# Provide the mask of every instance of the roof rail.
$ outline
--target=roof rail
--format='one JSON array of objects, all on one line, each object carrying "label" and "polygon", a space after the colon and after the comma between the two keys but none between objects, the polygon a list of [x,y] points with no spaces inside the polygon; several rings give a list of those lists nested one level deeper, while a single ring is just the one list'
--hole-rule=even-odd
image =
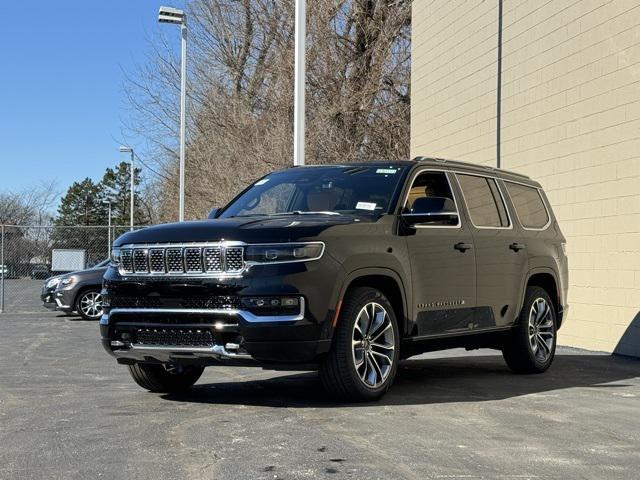
[{"label": "roof rail", "polygon": [[412,159],[416,162],[423,161],[431,161],[435,162],[449,165],[454,167],[457,166],[467,168],[479,169],[484,170],[491,172],[500,172],[509,175],[526,179],[530,179],[530,177],[526,175],[501,168],[497,168],[490,166],[461,161],[451,160],[441,158],[433,157],[417,156]]}]

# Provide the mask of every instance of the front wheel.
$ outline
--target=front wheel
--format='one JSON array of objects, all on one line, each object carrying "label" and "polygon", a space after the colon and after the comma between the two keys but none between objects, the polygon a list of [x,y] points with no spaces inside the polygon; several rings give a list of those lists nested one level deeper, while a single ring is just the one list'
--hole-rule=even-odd
[{"label": "front wheel", "polygon": [[556,347],[556,314],[554,305],[546,291],[539,287],[533,286],[527,288],[523,307],[518,322],[511,336],[506,342],[503,348],[503,356],[508,366],[516,373],[541,373],[546,371],[552,363],[555,355]]},{"label": "front wheel", "polygon": [[86,320],[96,320],[100,319],[103,313],[103,300],[100,291],[96,290],[87,290],[80,294],[77,299],[75,308],[78,314]]},{"label": "front wheel", "polygon": [[195,384],[204,371],[204,367],[197,366],[168,365],[140,363],[128,366],[130,374],[136,383],[143,388],[155,393],[177,393],[187,390]]},{"label": "front wheel", "polygon": [[381,292],[373,288],[363,287],[353,290],[345,297],[337,328],[334,334],[334,342],[331,350],[321,366],[320,377],[325,388],[336,397],[350,401],[369,401],[379,398],[390,388],[395,376],[399,359],[399,332],[393,307]]}]

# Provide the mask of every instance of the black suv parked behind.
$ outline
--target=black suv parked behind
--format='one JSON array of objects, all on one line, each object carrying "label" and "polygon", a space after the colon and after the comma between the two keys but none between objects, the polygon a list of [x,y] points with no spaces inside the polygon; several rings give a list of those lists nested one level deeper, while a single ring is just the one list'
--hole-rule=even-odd
[{"label": "black suv parked behind", "polygon": [[100,323],[103,345],[122,364],[127,364],[136,383],[152,391],[177,391],[194,385],[206,365],[252,363],[266,368],[319,369],[322,382],[336,397],[360,401],[377,398],[390,388],[400,359],[428,351],[457,347],[501,349],[508,366],[518,373],[545,372],[554,358],[557,330],[566,314],[567,266],[564,238],[539,183],[511,172],[458,162],[420,158],[412,162],[374,163],[294,168],[272,173],[254,183],[207,221],[162,225],[128,233],[116,240],[102,290],[105,312]]}]

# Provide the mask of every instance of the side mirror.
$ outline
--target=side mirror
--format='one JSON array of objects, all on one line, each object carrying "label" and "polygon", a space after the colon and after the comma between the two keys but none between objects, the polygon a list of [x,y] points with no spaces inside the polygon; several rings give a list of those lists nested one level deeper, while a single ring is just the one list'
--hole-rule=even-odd
[{"label": "side mirror", "polygon": [[213,208],[209,213],[207,218],[210,219],[215,219],[220,209],[218,208]]},{"label": "side mirror", "polygon": [[420,197],[415,200],[410,211],[402,214],[402,217],[409,226],[413,226],[421,224],[430,225],[441,225],[454,226],[458,224],[459,218],[454,202],[450,199],[445,197]]}]

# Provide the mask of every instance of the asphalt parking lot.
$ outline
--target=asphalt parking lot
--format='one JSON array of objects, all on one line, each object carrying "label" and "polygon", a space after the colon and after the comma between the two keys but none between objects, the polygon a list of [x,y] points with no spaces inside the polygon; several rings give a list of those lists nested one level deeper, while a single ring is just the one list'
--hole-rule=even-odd
[{"label": "asphalt parking lot", "polygon": [[0,316],[0,479],[96,479],[309,479],[318,478],[387,479],[486,478],[621,479],[638,478],[640,456],[640,361],[563,348],[551,371],[542,376],[515,376],[507,370],[500,356],[491,351],[429,354],[404,362],[393,390],[377,404],[337,405],[325,396],[314,373],[271,372],[248,368],[221,367],[208,369],[191,393],[177,397],[144,392],[130,380],[126,367],[118,366],[99,346],[97,324],[47,313]]}]

